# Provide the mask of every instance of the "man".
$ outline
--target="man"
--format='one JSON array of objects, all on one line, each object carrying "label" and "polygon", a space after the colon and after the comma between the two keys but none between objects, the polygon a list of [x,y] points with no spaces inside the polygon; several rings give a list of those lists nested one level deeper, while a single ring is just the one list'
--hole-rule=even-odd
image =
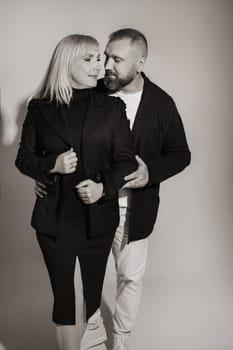
[{"label": "man", "polygon": [[137,171],[127,176],[124,180],[128,181],[119,194],[120,218],[120,223],[116,233],[112,248],[117,274],[117,289],[115,307],[113,317],[113,350],[126,350],[129,337],[136,319],[139,307],[142,288],[142,281],[145,269],[147,257],[148,237],[153,230],[159,205],[159,187],[161,182],[183,170],[190,162],[190,155],[181,119],[172,98],[159,87],[151,82],[142,71],[148,52],[147,41],[144,35],[135,29],[121,29],[111,34],[105,50],[105,78],[99,81],[98,90],[119,97],[125,102],[127,115],[134,138],[136,157],[138,164]]},{"label": "man", "polygon": [[[153,229],[156,218],[159,202],[159,186],[161,182],[183,170],[190,162],[190,155],[181,119],[172,98],[148,79],[142,71],[148,53],[147,40],[143,34],[133,29],[121,29],[111,34],[105,50],[105,70],[104,85],[113,96],[118,96],[125,102],[127,115],[134,138],[138,170],[125,178],[128,182],[119,193],[120,217],[120,224],[117,230],[112,248],[116,266],[117,278],[117,291],[115,307],[113,318],[113,350],[126,350],[128,340],[138,312],[142,287],[142,280],[145,269],[147,256],[148,238]],[[102,80],[99,87],[103,87]]]}]

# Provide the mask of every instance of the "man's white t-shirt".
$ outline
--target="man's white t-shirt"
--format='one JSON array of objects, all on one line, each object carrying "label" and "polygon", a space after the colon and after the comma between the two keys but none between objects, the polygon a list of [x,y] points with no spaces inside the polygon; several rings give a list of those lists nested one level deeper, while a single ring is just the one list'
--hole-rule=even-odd
[{"label": "man's white t-shirt", "polygon": [[[132,130],[138,108],[141,99],[142,93],[142,89],[141,91],[133,93],[125,93],[121,91],[117,91],[116,93],[110,95],[112,96],[119,97],[126,105],[126,114],[129,121],[131,130]],[[119,192],[119,206],[124,208],[130,206],[130,191],[126,189],[121,189]]]}]

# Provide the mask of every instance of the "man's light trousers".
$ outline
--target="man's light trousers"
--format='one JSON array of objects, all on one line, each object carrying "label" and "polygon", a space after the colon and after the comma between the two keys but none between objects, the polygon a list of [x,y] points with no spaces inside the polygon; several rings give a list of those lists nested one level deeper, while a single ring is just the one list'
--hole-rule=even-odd
[{"label": "man's light trousers", "polygon": [[142,289],[142,282],[147,259],[148,245],[148,238],[128,243],[128,233],[130,208],[120,208],[120,222],[116,232],[112,247],[113,255],[115,262],[117,277],[117,290],[114,314],[113,317],[113,333],[121,335],[129,335],[135,322],[138,313]]}]

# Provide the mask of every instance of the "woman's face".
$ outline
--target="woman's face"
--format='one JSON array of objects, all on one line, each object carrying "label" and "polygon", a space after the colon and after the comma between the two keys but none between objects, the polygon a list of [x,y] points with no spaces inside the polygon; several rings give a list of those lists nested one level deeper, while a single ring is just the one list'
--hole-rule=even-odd
[{"label": "woman's face", "polygon": [[71,65],[70,72],[71,85],[73,88],[82,89],[95,87],[97,84],[97,79],[101,68],[100,63],[101,58],[100,57],[100,52],[98,46],[94,46],[88,49],[85,53],[81,53],[76,57]]}]

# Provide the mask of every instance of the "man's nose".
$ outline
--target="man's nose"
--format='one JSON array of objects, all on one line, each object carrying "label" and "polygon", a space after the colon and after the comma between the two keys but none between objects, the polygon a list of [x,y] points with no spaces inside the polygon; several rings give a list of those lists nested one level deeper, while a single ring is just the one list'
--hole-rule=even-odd
[{"label": "man's nose", "polygon": [[105,61],[104,68],[105,66],[105,70],[112,70],[113,68],[113,60],[111,58],[107,58]]}]

